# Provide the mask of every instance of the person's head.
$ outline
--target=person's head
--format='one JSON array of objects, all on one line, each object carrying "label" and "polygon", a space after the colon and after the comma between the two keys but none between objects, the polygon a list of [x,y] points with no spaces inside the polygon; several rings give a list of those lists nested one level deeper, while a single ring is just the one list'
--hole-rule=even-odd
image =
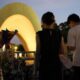
[{"label": "person's head", "polygon": [[70,28],[76,26],[80,21],[80,17],[76,14],[72,14],[68,16],[67,23]]},{"label": "person's head", "polygon": [[51,12],[48,12],[44,13],[41,20],[42,24],[42,28],[51,28],[52,27],[54,22],[55,22],[55,17],[53,13]]}]

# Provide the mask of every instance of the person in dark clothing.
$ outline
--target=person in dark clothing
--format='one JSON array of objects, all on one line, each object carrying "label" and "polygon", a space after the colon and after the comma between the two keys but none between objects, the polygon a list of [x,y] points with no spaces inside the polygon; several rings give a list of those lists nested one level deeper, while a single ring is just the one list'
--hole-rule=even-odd
[{"label": "person in dark clothing", "polygon": [[61,67],[62,69],[62,64],[60,60],[59,55],[63,53],[62,44],[62,39],[60,30],[54,27],[55,22],[55,18],[52,12],[45,12],[47,13],[43,14],[42,19],[42,30],[37,32],[36,35],[36,49],[35,64],[35,70],[36,72],[34,73],[37,73],[37,70],[39,70],[39,80],[62,80],[62,74]]}]

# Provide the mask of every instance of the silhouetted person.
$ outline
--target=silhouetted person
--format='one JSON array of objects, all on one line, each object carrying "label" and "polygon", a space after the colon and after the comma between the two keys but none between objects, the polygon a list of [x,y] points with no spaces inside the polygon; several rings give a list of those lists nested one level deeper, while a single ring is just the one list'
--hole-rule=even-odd
[{"label": "silhouetted person", "polygon": [[73,53],[73,63],[74,75],[72,80],[80,80],[80,17],[76,14],[73,14],[69,15],[68,19],[68,23],[71,28],[68,33],[68,45],[69,51],[70,49]]},{"label": "silhouetted person", "polygon": [[[36,47],[37,45],[36,49],[37,47],[36,51],[35,66],[36,64],[35,68],[39,70],[39,80],[62,80],[62,70],[61,72],[62,65],[59,58],[60,53],[61,53],[63,52],[59,50],[63,50],[61,48],[61,42],[62,42],[60,30],[56,28],[55,30],[55,17],[52,12],[47,12],[43,14],[42,19],[42,30],[37,32],[36,35],[37,36],[36,39],[36,45],[37,43]],[[37,73],[37,70],[36,71]]]}]

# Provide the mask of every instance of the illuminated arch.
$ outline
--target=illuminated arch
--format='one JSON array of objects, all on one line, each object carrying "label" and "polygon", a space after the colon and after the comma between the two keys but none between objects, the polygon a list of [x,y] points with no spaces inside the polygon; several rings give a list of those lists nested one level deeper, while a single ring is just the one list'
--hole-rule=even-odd
[{"label": "illuminated arch", "polygon": [[[32,37],[35,37],[35,32],[39,30],[40,30],[40,21],[39,21],[37,16],[35,12],[33,11],[31,7],[26,5],[22,3],[12,3],[10,4],[9,4],[4,7],[0,9],[0,25],[1,29],[5,29],[6,28],[10,30],[11,32],[13,30],[14,31],[17,27],[18,31],[18,36],[22,43],[26,51],[27,50],[31,50],[32,51],[33,50],[34,52],[35,48],[35,39]],[[31,43],[33,44],[30,44]]]},{"label": "illuminated arch", "polygon": [[29,20],[29,19],[24,16],[19,14],[14,14],[16,15],[11,16],[5,20],[6,21],[2,24],[1,29],[2,30],[7,28],[8,30],[13,31],[16,29],[18,30],[18,36],[22,43],[26,51],[29,50],[35,51],[35,46],[36,48],[35,43],[35,32],[34,28],[32,24]]},{"label": "illuminated arch", "polygon": [[29,6],[23,3],[17,2],[13,3],[7,5],[0,9],[0,27],[2,25],[5,20],[6,19],[10,16],[17,14],[20,14],[25,16],[30,20],[33,25],[33,26],[36,31],[40,29],[40,22],[37,15],[36,14],[33,9]]}]

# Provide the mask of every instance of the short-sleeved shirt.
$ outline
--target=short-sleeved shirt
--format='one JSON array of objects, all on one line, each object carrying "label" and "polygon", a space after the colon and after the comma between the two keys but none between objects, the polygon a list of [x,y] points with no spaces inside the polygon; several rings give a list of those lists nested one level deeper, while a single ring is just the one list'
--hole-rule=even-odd
[{"label": "short-sleeved shirt", "polygon": [[71,46],[76,48],[74,52],[73,50],[73,66],[80,66],[80,24],[70,29],[68,33],[68,46]]}]

